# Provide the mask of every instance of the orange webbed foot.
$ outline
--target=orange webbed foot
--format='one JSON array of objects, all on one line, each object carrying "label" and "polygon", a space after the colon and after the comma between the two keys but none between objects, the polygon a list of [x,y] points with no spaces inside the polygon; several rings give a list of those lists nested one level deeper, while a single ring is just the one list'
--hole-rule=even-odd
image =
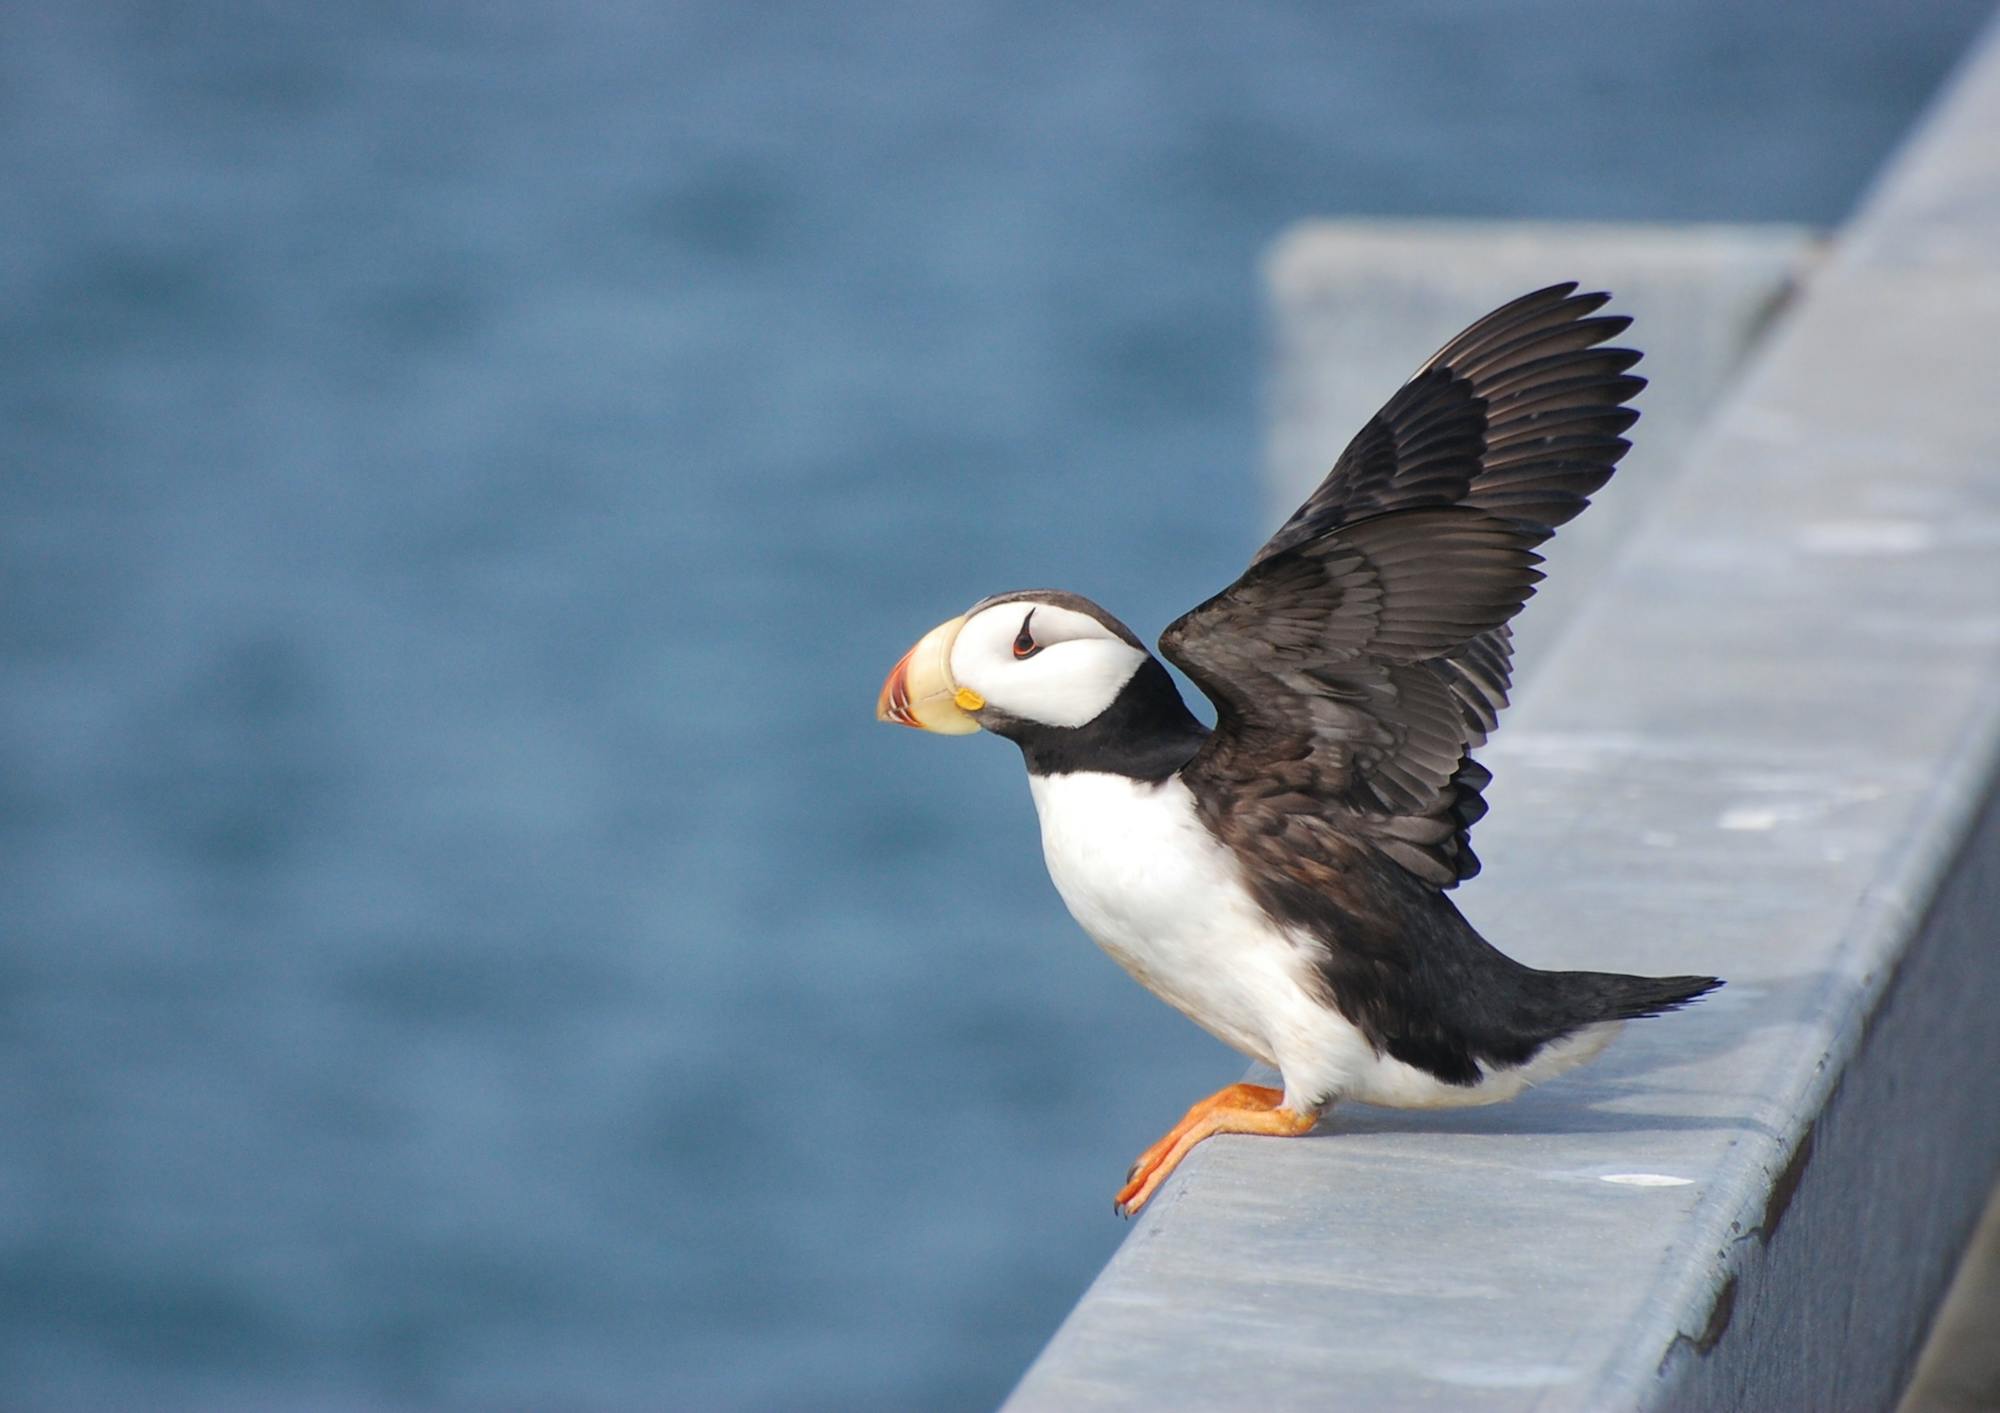
[{"label": "orange webbed foot", "polygon": [[1135,1162],[1114,1202],[1117,1213],[1127,1218],[1136,1214],[1197,1143],[1217,1133],[1243,1133],[1276,1136],[1299,1136],[1312,1130],[1318,1116],[1282,1108],[1283,1091],[1259,1085],[1235,1084],[1194,1105],[1178,1123]]}]

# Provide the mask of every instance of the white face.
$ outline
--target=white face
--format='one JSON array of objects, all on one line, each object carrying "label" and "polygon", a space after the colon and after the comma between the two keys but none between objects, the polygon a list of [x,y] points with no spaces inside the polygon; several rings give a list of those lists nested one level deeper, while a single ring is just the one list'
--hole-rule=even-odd
[{"label": "white face", "polygon": [[1089,615],[1057,604],[1013,598],[976,611],[966,619],[951,649],[950,672],[957,684],[983,697],[986,707],[1023,720],[1058,727],[1080,727],[1107,709],[1148,656]]}]

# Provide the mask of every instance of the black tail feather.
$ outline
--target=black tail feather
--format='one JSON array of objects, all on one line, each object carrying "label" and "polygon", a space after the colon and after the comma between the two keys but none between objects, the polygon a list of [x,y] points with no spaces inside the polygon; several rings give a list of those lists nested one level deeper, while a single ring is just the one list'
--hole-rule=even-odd
[{"label": "black tail feather", "polygon": [[1725,984],[1717,977],[1699,976],[1649,977],[1602,973],[1569,973],[1565,977],[1573,986],[1566,988],[1574,999],[1589,1006],[1592,1014],[1580,1018],[1591,1021],[1627,1020],[1655,1016],[1681,1008]]}]

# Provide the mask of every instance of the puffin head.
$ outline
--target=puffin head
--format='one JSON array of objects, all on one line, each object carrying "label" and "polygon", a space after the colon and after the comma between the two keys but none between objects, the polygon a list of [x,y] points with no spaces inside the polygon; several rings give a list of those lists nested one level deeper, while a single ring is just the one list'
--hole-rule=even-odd
[{"label": "puffin head", "polygon": [[1151,655],[1131,630],[1088,599],[1058,591],[1035,589],[990,597],[926,633],[890,672],[878,700],[878,719],[945,734],[966,734],[982,728],[1016,738],[1026,728],[1080,728],[1106,713]]}]

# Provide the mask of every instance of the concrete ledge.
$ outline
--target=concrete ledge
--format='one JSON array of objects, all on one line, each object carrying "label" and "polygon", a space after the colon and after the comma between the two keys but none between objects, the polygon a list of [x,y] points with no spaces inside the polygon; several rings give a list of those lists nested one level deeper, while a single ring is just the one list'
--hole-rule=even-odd
[{"label": "concrete ledge", "polygon": [[1634,1025],[1596,1066],[1500,1108],[1427,1114],[1344,1108],[1307,1141],[1220,1139],[1201,1147],[1146,1215],[1013,1394],[1013,1410],[1134,1407],[1865,1408],[1893,1406],[2000,1156],[2000,612],[2000,30],[1992,31],[1777,326],[1729,401],[1550,648],[1487,756],[1497,776],[1479,843],[1490,867],[1461,903],[1494,941],[1535,964],[1724,974],[1731,987],[1688,1013]]}]

